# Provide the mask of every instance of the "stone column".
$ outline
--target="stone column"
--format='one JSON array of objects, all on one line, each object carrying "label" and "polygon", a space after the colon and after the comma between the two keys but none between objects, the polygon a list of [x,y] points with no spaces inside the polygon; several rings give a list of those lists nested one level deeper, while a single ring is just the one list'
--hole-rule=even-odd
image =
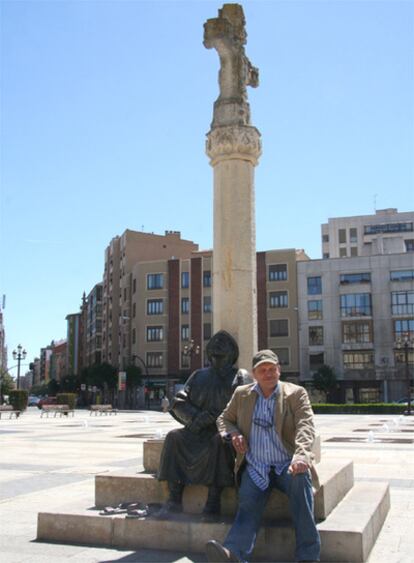
[{"label": "stone column", "polygon": [[255,208],[254,169],[261,152],[260,135],[256,128],[249,126],[227,126],[212,129],[207,138],[207,152],[214,170],[214,236],[213,259],[213,331],[226,330],[236,338],[240,349],[239,366],[245,368],[250,367],[253,354],[257,351],[257,309],[256,264]]},{"label": "stone column", "polygon": [[207,20],[204,26],[204,46],[217,50],[220,60],[219,82],[220,94],[214,105],[213,123],[207,137],[206,151],[214,170],[214,235],[213,258],[213,306],[214,332],[223,329],[227,331],[237,340],[240,351],[238,366],[244,368],[250,368],[253,354],[257,351],[257,306],[254,169],[261,153],[260,132],[250,124],[250,110],[247,98],[246,85],[256,87],[258,83],[258,69],[252,66],[245,53],[244,46],[246,42],[245,21],[242,6],[235,4],[225,4],[216,18]]}]

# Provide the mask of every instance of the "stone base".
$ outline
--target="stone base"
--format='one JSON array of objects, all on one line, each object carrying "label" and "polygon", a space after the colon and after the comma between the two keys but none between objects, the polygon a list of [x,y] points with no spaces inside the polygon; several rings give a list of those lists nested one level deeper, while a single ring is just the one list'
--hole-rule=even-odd
[{"label": "stone base", "polygon": [[[94,511],[86,511],[81,514],[61,514],[39,513],[37,540],[67,543],[77,543],[133,549],[155,549],[176,550],[191,553],[203,552],[206,542],[210,539],[223,540],[230,526],[230,520],[224,520],[217,523],[206,523],[201,521],[199,516],[180,515],[173,520],[129,519],[122,516],[100,516]],[[321,561],[330,562],[360,562],[366,560],[386,517],[389,507],[389,488],[387,484],[358,483],[353,488],[332,512],[324,522],[318,524],[322,543]],[[255,561],[292,561],[294,549],[294,531],[289,525],[270,526],[265,524],[259,533],[254,556]]]},{"label": "stone base", "polygon": [[[122,502],[165,502],[169,493],[165,482],[160,482],[153,476],[142,472],[133,475],[107,474],[97,475],[95,479],[95,503],[98,508],[103,508],[107,506],[116,506]],[[318,464],[318,472],[321,486],[315,494],[315,515],[318,520],[325,519],[333,509],[353,486],[353,461],[333,461],[328,460]],[[201,513],[207,499],[207,486],[186,486],[183,497],[184,512],[194,514]],[[266,509],[265,516],[273,519],[290,518],[287,497],[278,491],[273,490]],[[226,516],[234,516],[237,508],[237,494],[234,487],[227,487],[222,494],[222,514]]]}]

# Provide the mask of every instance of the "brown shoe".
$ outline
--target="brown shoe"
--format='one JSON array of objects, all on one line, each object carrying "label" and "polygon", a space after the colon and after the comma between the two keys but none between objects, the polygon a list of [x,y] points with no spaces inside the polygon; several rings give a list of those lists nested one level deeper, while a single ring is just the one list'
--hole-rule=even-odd
[{"label": "brown shoe", "polygon": [[228,549],[223,546],[218,542],[214,540],[210,540],[206,545],[206,552],[207,558],[209,563],[240,563],[240,559],[232,552]]}]

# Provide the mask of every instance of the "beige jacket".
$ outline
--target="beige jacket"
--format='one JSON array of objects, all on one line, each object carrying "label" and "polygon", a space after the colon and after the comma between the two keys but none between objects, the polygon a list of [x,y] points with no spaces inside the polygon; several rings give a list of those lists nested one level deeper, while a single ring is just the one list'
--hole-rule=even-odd
[{"label": "beige jacket", "polygon": [[[299,461],[304,461],[309,465],[312,476],[313,486],[319,489],[319,480],[313,464],[314,456],[312,451],[315,435],[313,413],[307,392],[303,387],[290,383],[280,381],[275,407],[274,417],[276,430],[286,449],[292,456],[292,462]],[[239,432],[249,441],[252,420],[257,397],[257,393],[253,391],[254,383],[238,387],[221,415],[217,418],[217,425],[220,433],[224,435],[233,432]],[[237,484],[237,475],[244,461],[244,454],[237,454],[235,468],[236,482]]]}]

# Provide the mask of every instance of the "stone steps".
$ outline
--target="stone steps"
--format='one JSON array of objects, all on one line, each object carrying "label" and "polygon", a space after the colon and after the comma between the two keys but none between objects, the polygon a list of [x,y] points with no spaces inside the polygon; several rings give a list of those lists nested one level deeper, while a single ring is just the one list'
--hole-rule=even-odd
[{"label": "stone steps", "polygon": [[[116,506],[122,502],[163,502],[167,499],[168,491],[165,483],[160,483],[153,475],[145,473],[135,474],[106,474],[95,476],[95,506],[101,508],[108,506]],[[320,462],[317,467],[321,486],[315,494],[315,515],[318,521],[325,519],[328,515],[353,486],[353,461],[328,461]],[[183,496],[184,512],[192,514],[197,514],[201,513],[207,499],[207,487],[198,485],[186,487]],[[290,518],[287,497],[275,489],[271,495],[266,509],[265,516],[273,519]],[[222,514],[226,516],[234,516],[237,508],[237,494],[234,487],[227,487],[222,494]]]},{"label": "stone steps", "polygon": [[[113,516],[99,516],[97,510],[90,510],[79,513],[39,513],[37,539],[43,541],[117,547],[131,549],[159,549],[183,551],[190,553],[204,552],[205,543],[211,538],[223,541],[231,522],[231,518],[223,518],[221,522],[211,523],[202,522],[199,516],[185,514],[177,516],[174,520],[130,519],[121,515]],[[388,484],[357,483],[324,521],[318,524],[322,543],[321,561],[330,562],[358,562],[366,560],[386,517],[389,507],[389,489]],[[275,525],[264,524],[258,536],[254,559],[258,561],[291,561],[294,548],[294,531],[287,522]]]}]

